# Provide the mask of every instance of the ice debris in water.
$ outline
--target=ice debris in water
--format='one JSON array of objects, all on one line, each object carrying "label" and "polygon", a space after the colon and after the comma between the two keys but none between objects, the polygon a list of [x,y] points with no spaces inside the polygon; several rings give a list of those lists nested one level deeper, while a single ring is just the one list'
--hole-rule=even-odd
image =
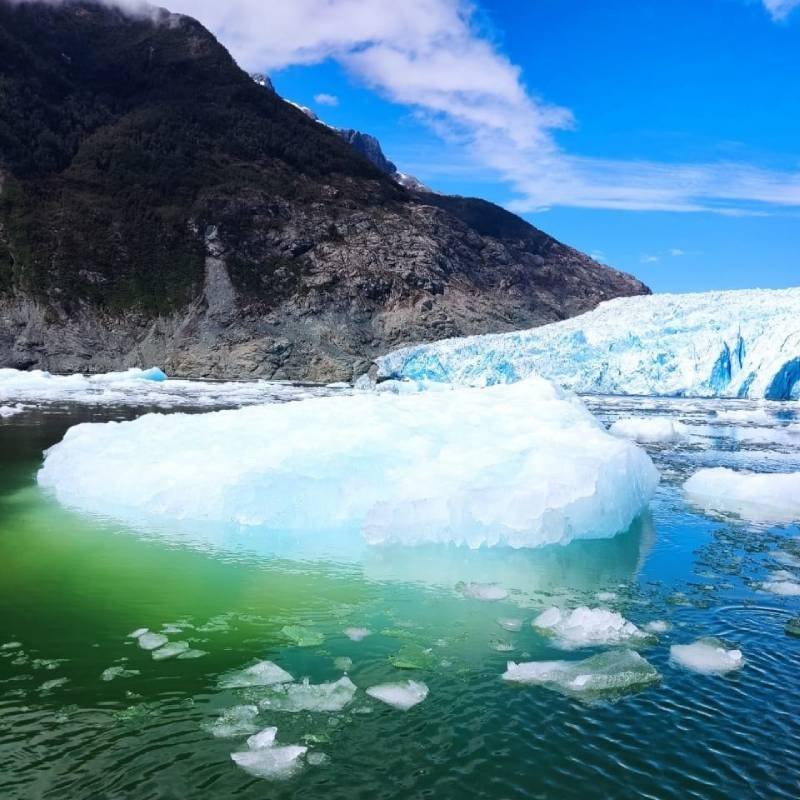
[{"label": "ice debris in water", "polygon": [[307,627],[296,625],[285,625],[281,630],[282,634],[296,645],[302,647],[316,646],[320,644],[324,641],[324,637],[320,632],[306,628]]},{"label": "ice debris in water", "polygon": [[466,584],[459,584],[457,587],[464,596],[470,598],[485,601],[496,601],[505,599],[509,596],[509,592],[504,588],[495,584],[468,583]]},{"label": "ice debris in water", "polygon": [[14,406],[4,405],[0,405],[0,418],[9,418],[23,412],[25,408],[20,404]]},{"label": "ice debris in water", "polygon": [[22,648],[22,643],[17,641],[11,641],[0,645],[0,650],[7,651],[16,650]]},{"label": "ice debris in water", "polygon": [[334,658],[334,665],[338,671],[339,670],[344,673],[350,670],[353,664],[351,657],[343,656]]},{"label": "ice debris in water", "polygon": [[498,618],[497,623],[502,629],[512,632],[519,632],[522,628],[523,620],[519,618]]},{"label": "ice debris in water", "polygon": [[637,652],[630,650],[618,650],[596,655],[580,661],[547,661],[520,663],[508,662],[506,671],[502,677],[509,682],[530,685],[538,685],[567,695],[586,699],[609,694],[622,694],[638,690],[659,680],[660,676],[656,669]]},{"label": "ice debris in water", "polygon": [[39,688],[39,692],[48,692],[60,687],[68,683],[69,679],[65,677],[61,677],[44,682]]},{"label": "ice debris in water", "polygon": [[425,700],[429,692],[428,686],[421,682],[410,680],[405,682],[381,684],[371,687],[366,690],[367,695],[400,710],[406,711]]},{"label": "ice debris in water", "polygon": [[219,683],[220,687],[226,689],[268,686],[293,682],[294,678],[286,671],[271,661],[261,661],[249,667],[235,672],[222,677]]},{"label": "ice debris in water", "polygon": [[175,642],[169,642],[151,653],[154,660],[164,660],[178,656],[189,651],[190,647],[188,642],[182,641]]},{"label": "ice debris in water", "polygon": [[145,650],[152,651],[162,647],[167,644],[168,640],[167,636],[150,632],[142,633],[138,638],[139,647]]},{"label": "ice debris in water", "polygon": [[489,644],[490,648],[498,652],[512,652],[515,648],[512,643],[500,640],[492,640]]},{"label": "ice debris in water", "polygon": [[618,599],[617,593],[610,591],[602,591],[596,593],[595,598],[600,602],[612,602]]},{"label": "ice debris in water", "polygon": [[618,420],[611,425],[609,430],[613,435],[643,443],[676,443],[686,438],[687,432],[687,426],[675,420],[663,417],[632,417]]},{"label": "ice debris in water", "polygon": [[707,638],[698,640],[691,644],[670,646],[670,657],[673,662],[689,670],[703,674],[721,674],[740,669],[745,663],[741,649],[728,649],[716,639]]},{"label": "ice debris in water", "polygon": [[648,632],[656,634],[662,634],[668,632],[672,627],[670,623],[664,620],[655,620],[645,624],[644,629]]},{"label": "ice debris in water", "polygon": [[264,730],[247,740],[248,750],[232,753],[231,758],[236,764],[253,776],[266,779],[280,780],[287,779],[297,772],[302,765],[302,759],[308,751],[307,746],[291,745],[278,746],[274,743],[278,728],[271,727]]},{"label": "ice debris in water", "polygon": [[113,666],[104,670],[100,678],[107,683],[118,678],[126,678],[140,675],[140,671],[135,669],[129,669],[122,666]]},{"label": "ice debris in water", "polygon": [[777,290],[758,290],[655,295],[620,298],[601,303],[595,310],[574,318],[525,331],[460,338],[404,348],[377,359],[378,378],[484,385],[517,381],[535,373],[577,392],[603,394],[764,398],[775,400],[800,399],[800,288]]},{"label": "ice debris in water", "polygon": [[532,547],[584,538],[607,538],[627,529],[651,498],[659,477],[648,455],[634,443],[611,436],[580,401],[538,377],[512,385],[405,396],[383,396],[369,393],[253,407],[195,415],[148,414],[130,422],[76,425],[48,452],[37,480],[68,506],[152,527],[153,522],[193,519],[312,537],[359,533],[370,543],[450,542],[472,546]]},{"label": "ice debris in water", "polygon": [[709,512],[737,515],[748,521],[766,523],[785,523],[800,521],[800,472],[790,473],[760,473],[742,472],[720,467],[699,470],[685,482],[684,489],[688,499],[697,506]]},{"label": "ice debris in water", "polygon": [[574,649],[591,646],[628,644],[645,641],[649,638],[645,632],[616,612],[601,608],[591,608],[582,606],[570,611],[564,611],[553,606],[535,618],[531,623],[534,628],[555,637],[557,645],[564,649]]},{"label": "ice debris in water", "polygon": [[145,634],[149,632],[149,628],[143,628],[137,629],[129,634],[128,633],[128,638],[138,639]]},{"label": "ice debris in water", "polygon": [[319,712],[333,712],[340,711],[352,701],[356,692],[356,687],[346,675],[333,683],[312,684],[306,680],[301,683],[287,684],[271,688],[266,696],[259,703],[260,709],[294,712],[308,711]]},{"label": "ice debris in water", "polygon": [[178,660],[190,660],[200,658],[209,654],[205,651],[198,649],[189,649],[182,652],[177,656]]},{"label": "ice debris in water", "polygon": [[258,731],[257,719],[259,712],[258,707],[254,705],[238,705],[226,709],[210,724],[205,727],[215,738],[230,738],[243,735],[252,734]]},{"label": "ice debris in water", "polygon": [[361,627],[349,627],[344,630],[344,634],[353,641],[358,642],[362,641],[365,638],[371,634],[369,629]]},{"label": "ice debris in water", "polygon": [[251,749],[258,749],[266,747],[270,747],[274,744],[277,733],[277,727],[268,727],[251,736],[247,740],[247,746]]},{"label": "ice debris in water", "polygon": [[785,570],[779,570],[771,573],[769,579],[761,584],[761,588],[765,591],[780,596],[800,596],[800,584],[794,574]]}]

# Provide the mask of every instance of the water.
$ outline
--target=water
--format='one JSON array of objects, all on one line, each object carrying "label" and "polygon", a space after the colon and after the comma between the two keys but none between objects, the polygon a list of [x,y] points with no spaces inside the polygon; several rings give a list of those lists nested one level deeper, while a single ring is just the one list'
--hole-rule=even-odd
[{"label": "water", "polygon": [[[764,594],[759,585],[776,568],[798,573],[791,559],[800,557],[798,527],[772,528],[706,516],[685,505],[679,486],[699,466],[721,465],[768,470],[800,469],[800,453],[784,427],[799,418],[792,405],[744,403],[588,398],[589,405],[606,421],[633,414],[668,414],[691,425],[692,436],[681,444],[649,447],[664,477],[649,513],[630,531],[613,539],[531,551],[466,551],[439,547],[368,549],[344,553],[289,542],[274,548],[252,536],[233,547],[205,549],[185,534],[155,536],[66,512],[40,493],[33,480],[44,450],[77,421],[129,418],[143,409],[62,407],[28,411],[0,422],[0,643],[0,744],[0,797],[5,798],[351,798],[664,798],[797,797],[800,793],[800,722],[797,717],[800,641],[785,634],[785,622],[800,611],[800,598]],[[531,628],[530,621],[547,606],[582,603],[612,607],[637,624],[666,619],[672,629],[639,651],[661,674],[660,682],[639,692],[585,702],[539,687],[516,687],[500,679],[508,660],[583,659],[604,648],[565,652]],[[278,726],[277,743],[307,745],[315,757],[285,782],[254,778],[233,763],[230,753],[244,749],[245,734],[218,739],[209,732],[224,709],[262,700],[267,689],[220,689],[221,676],[265,658],[311,683],[336,681],[345,670],[358,689],[353,702],[337,712],[263,710],[257,726]],[[711,635],[745,652],[745,668],[722,677],[693,674],[669,664],[669,644],[690,642]],[[366,687],[407,678],[426,683],[430,694],[410,711],[397,710],[365,695]],[[207,654],[194,659],[156,661],[127,635],[144,626]],[[470,596],[469,583],[497,584],[509,590],[508,598],[490,603]],[[105,681],[100,676],[112,666],[135,673]],[[355,642],[344,633],[348,628],[367,628],[371,634]],[[497,620],[524,620],[520,631],[506,630]]]}]

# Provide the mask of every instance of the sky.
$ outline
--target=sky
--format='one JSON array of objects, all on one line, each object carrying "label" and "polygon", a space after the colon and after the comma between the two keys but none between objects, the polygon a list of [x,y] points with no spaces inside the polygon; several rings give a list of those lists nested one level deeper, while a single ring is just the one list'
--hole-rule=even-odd
[{"label": "sky", "polygon": [[245,69],[269,72],[280,95],[312,108],[326,122],[375,134],[396,165],[438,191],[483,197],[507,207],[555,237],[639,278],[659,292],[800,285],[800,0],[418,0],[172,0],[169,8],[195,16],[216,34]]}]

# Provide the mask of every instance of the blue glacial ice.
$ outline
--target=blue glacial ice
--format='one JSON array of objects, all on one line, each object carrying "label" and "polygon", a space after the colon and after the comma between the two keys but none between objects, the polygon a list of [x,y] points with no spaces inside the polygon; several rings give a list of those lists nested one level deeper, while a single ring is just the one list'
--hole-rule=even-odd
[{"label": "blue glacial ice", "polygon": [[438,542],[477,546],[533,547],[583,538],[607,538],[627,529],[648,503],[659,477],[648,455],[634,443],[609,434],[576,397],[537,377],[511,385],[403,395],[366,393],[194,415],[146,415],[132,422],[78,425],[68,431],[63,441],[49,450],[37,480],[68,507],[136,524],[173,524],[177,519],[224,528],[248,528],[266,536],[288,534],[316,539],[347,533],[373,544]]},{"label": "blue glacial ice", "polygon": [[597,309],[576,318],[521,332],[460,338],[401,349],[377,360],[378,378],[413,382],[482,385],[514,382],[535,373],[580,393],[781,399],[800,399],[800,288],[780,290],[755,290],[701,293],[681,295],[667,294],[617,299],[602,303]]}]

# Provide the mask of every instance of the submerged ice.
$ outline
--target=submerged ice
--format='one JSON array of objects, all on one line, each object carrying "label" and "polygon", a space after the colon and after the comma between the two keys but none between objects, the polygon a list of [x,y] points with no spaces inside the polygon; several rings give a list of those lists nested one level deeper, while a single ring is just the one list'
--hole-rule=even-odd
[{"label": "submerged ice", "polygon": [[184,520],[254,527],[272,533],[308,534],[361,533],[368,542],[413,544],[429,541],[461,544],[530,547],[582,538],[607,538],[627,528],[650,500],[657,482],[657,473],[647,454],[633,443],[609,435],[578,399],[535,377],[513,385],[404,396],[372,394],[316,399],[198,415],[147,415],[132,422],[77,425],[47,455],[38,482],[71,507],[142,524]]},{"label": "submerged ice", "polygon": [[380,378],[476,385],[514,382],[536,373],[575,391],[587,393],[641,395],[768,398],[773,400],[800,399],[800,289],[714,292],[679,295],[666,294],[615,299],[604,303],[588,314],[528,331],[460,338],[402,349],[377,360]]}]

